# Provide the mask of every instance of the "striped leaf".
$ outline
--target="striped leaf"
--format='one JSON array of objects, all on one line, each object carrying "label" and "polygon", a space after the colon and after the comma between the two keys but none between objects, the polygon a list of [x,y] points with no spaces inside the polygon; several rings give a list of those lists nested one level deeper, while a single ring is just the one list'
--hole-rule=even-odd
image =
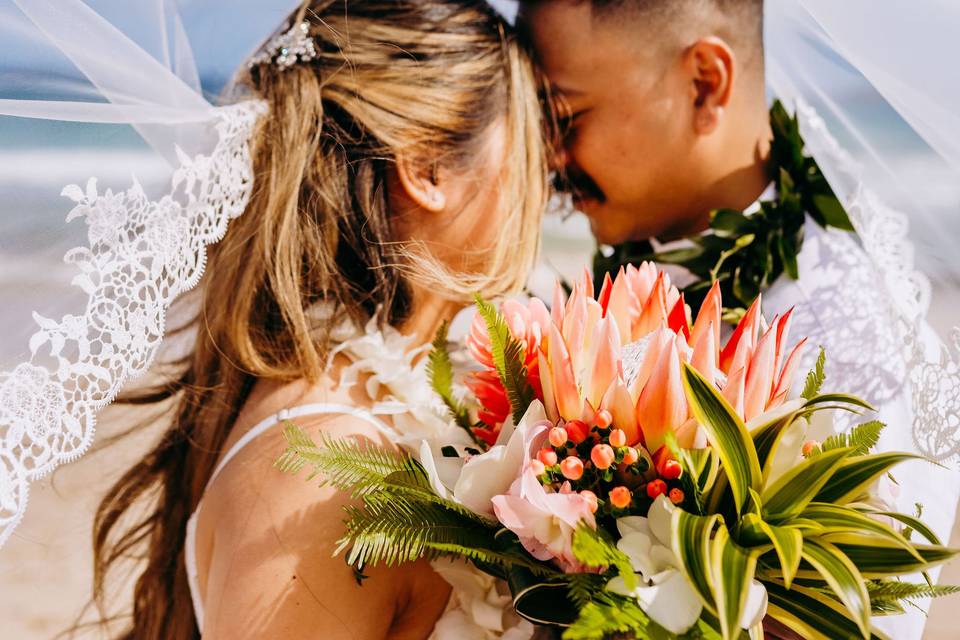
[{"label": "striped leaf", "polygon": [[[795,585],[789,590],[777,582],[766,582],[769,603],[768,614],[806,640],[834,640],[861,637],[861,632],[857,624],[850,619],[847,611],[841,604],[829,596]],[[889,640],[886,636],[872,629],[870,640]]]},{"label": "striped leaf", "polygon": [[757,452],[758,461],[762,469],[763,482],[766,482],[770,474],[770,469],[783,435],[787,428],[795,422],[802,412],[802,406],[794,410],[787,409],[783,411],[769,412],[768,416],[764,422],[754,426],[749,430]]},{"label": "striped leaf", "polygon": [[700,516],[678,509],[673,512],[672,531],[672,548],[680,562],[685,573],[706,607],[712,612],[716,612],[713,593],[713,577],[711,573],[711,560],[710,549],[712,533],[721,519],[719,515]]},{"label": "striped leaf", "polygon": [[738,514],[740,513],[748,497],[749,489],[760,490],[762,475],[755,447],[743,422],[726,401],[712,385],[688,364],[684,364],[683,379],[686,395],[695,419],[703,426],[713,447],[717,451],[731,489]]},{"label": "striped leaf", "polygon": [[788,471],[762,493],[763,513],[767,519],[782,519],[797,515],[806,507],[830,480],[834,473],[841,465],[852,449],[846,448],[824,452],[806,459]]},{"label": "striped leaf", "polygon": [[953,558],[960,550],[940,546],[914,544],[914,549],[924,560],[918,561],[915,556],[897,545],[872,536],[853,534],[837,534],[829,536],[830,541],[858,567],[862,575],[867,578],[882,578],[922,572]]},{"label": "striped leaf", "polygon": [[862,408],[869,411],[876,411],[874,407],[865,401],[855,396],[848,394],[835,393],[831,394],[826,394],[818,395],[813,398],[808,400],[805,405],[806,409],[815,408],[821,408],[820,405],[834,404],[845,405],[850,405]]},{"label": "striped leaf", "polygon": [[924,523],[915,517],[895,512],[877,510],[869,507],[857,507],[857,509],[863,513],[884,517],[888,517],[898,521],[906,525],[920,534],[930,543],[934,545],[943,545],[938,536]]},{"label": "striped leaf", "polygon": [[807,540],[802,549],[802,557],[815,568],[846,607],[859,628],[864,639],[870,637],[870,600],[862,577],[855,564],[845,555],[830,543],[819,540]]},{"label": "striped leaf", "polygon": [[840,466],[829,480],[816,495],[815,501],[824,503],[843,504],[853,501],[862,494],[881,475],[897,464],[912,459],[924,459],[919,455],[907,453],[890,452],[849,458]]},{"label": "striped leaf", "polygon": [[773,546],[780,563],[780,571],[785,584],[789,589],[799,567],[801,560],[801,552],[803,545],[803,537],[802,530],[796,527],[772,525],[761,518],[752,515],[745,518],[741,529],[741,538],[749,537],[754,544],[769,544]]},{"label": "striped leaf", "polygon": [[838,533],[868,533],[877,535],[903,548],[920,561],[924,560],[914,549],[912,544],[901,534],[886,524],[878,520],[849,507],[823,503],[812,503],[801,513],[802,517],[817,521],[823,525],[827,534]]},{"label": "striped leaf", "polygon": [[731,539],[725,526],[719,526],[711,544],[711,566],[710,571],[713,578],[713,594],[723,640],[731,640],[739,637],[741,630],[740,622],[747,600],[748,593],[753,580],[760,551],[756,549],[746,549],[738,545]]}]

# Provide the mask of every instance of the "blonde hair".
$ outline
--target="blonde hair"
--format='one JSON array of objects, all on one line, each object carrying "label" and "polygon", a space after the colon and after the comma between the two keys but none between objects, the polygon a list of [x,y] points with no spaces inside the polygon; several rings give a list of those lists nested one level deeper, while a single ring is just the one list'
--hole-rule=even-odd
[{"label": "blonde hair", "polygon": [[[132,623],[120,638],[198,638],[183,563],[184,531],[233,425],[257,378],[315,380],[324,371],[331,327],[318,326],[311,309],[320,303],[362,324],[382,309],[379,321],[398,325],[410,311],[410,283],[415,280],[456,299],[480,291],[492,296],[521,288],[536,257],[540,219],[547,193],[545,156],[534,70],[517,42],[483,0],[328,0],[305,3],[291,18],[308,21],[318,58],[282,69],[268,62],[253,67],[242,83],[270,106],[251,139],[255,186],[248,206],[210,255],[199,314],[190,328],[197,334],[192,352],[179,362],[175,381],[127,400],[139,404],[174,402],[173,423],[158,445],[114,485],[99,506],[94,526],[95,573],[94,596],[104,620],[108,573],[131,553],[141,553],[145,566],[135,585]],[[507,150],[499,183],[505,223],[481,270],[457,272],[437,261],[425,247],[399,241],[392,234],[387,188],[387,171],[400,153],[468,171],[491,126],[505,117]]]}]

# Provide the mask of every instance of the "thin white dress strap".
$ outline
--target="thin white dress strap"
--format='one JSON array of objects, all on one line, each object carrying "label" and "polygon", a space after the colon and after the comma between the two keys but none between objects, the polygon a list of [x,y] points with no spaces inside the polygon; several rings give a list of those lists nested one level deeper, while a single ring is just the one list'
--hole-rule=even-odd
[{"label": "thin white dress strap", "polygon": [[[314,403],[283,410],[261,421],[249,430],[228,450],[214,470],[205,488],[205,492],[226,466],[241,450],[256,438],[278,424],[301,417],[327,414],[350,415],[370,423],[389,438],[396,439],[396,432],[390,427],[367,410],[345,405],[321,403]],[[184,556],[189,588],[198,629],[202,634],[204,617],[203,602],[199,592],[198,571],[196,560],[196,532],[198,516],[202,502],[201,496],[201,502],[188,520],[184,544]]]}]

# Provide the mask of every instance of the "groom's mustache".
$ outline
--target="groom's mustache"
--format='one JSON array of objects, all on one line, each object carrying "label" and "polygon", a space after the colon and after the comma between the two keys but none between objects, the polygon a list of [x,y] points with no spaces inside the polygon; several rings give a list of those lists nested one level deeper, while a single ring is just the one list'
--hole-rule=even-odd
[{"label": "groom's mustache", "polygon": [[602,203],[606,199],[603,192],[589,175],[575,167],[569,165],[556,172],[554,179],[554,188],[560,192],[570,193],[575,200],[595,200]]}]

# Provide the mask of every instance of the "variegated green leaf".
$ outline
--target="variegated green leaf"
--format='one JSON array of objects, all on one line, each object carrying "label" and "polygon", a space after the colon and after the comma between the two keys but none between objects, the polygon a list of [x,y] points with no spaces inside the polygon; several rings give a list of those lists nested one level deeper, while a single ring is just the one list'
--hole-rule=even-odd
[{"label": "variegated green leaf", "polygon": [[870,600],[863,580],[855,564],[845,555],[830,543],[819,540],[807,540],[802,548],[802,557],[813,566],[847,608],[851,617],[857,624],[864,638],[870,638]]},{"label": "variegated green leaf", "polygon": [[738,514],[747,500],[749,489],[760,490],[762,475],[754,444],[743,422],[717,390],[693,368],[688,364],[684,364],[683,379],[687,398],[694,416],[707,432],[709,440],[719,456],[732,492]]},{"label": "variegated green leaf", "polygon": [[958,550],[940,546],[915,544],[914,549],[924,560],[918,561],[914,555],[906,551],[900,546],[873,536],[850,534],[829,535],[829,540],[841,551],[848,556],[865,578],[882,578],[921,572],[943,563],[957,555]]},{"label": "variegated green leaf", "polygon": [[788,471],[769,487],[765,489],[762,495],[764,516],[768,519],[783,519],[799,514],[814,498],[829,481],[851,450],[850,448],[833,450],[816,455],[806,459]]},{"label": "variegated green leaf", "polygon": [[[843,605],[827,595],[795,585],[789,590],[777,582],[766,582],[769,603],[768,614],[806,640],[835,640],[859,637],[861,633],[859,627],[850,617]],[[871,630],[870,640],[890,640],[885,636],[875,630]]]},{"label": "variegated green leaf", "polygon": [[736,544],[730,537],[726,527],[721,525],[717,530],[710,546],[711,574],[713,578],[713,594],[722,634],[724,640],[731,640],[739,637],[741,631],[740,622],[746,603],[750,587],[754,578],[759,549],[746,549]]},{"label": "variegated green leaf", "polygon": [[779,560],[781,574],[786,586],[790,587],[800,565],[803,540],[801,529],[793,527],[772,525],[758,517],[744,518],[743,533],[750,535],[754,541],[758,542],[761,540],[773,546]]},{"label": "variegated green leaf", "polygon": [[889,452],[850,458],[844,461],[825,485],[819,491],[814,499],[818,502],[837,504],[844,504],[856,499],[881,475],[897,464],[912,459],[923,459],[915,454],[895,452]]},{"label": "variegated green leaf", "polygon": [[872,515],[891,518],[900,522],[906,525],[914,530],[924,537],[928,542],[934,545],[943,545],[938,536],[924,523],[915,517],[895,512],[877,510],[870,507],[856,507],[860,512]]},{"label": "variegated green leaf", "polygon": [[923,560],[914,549],[912,544],[898,532],[886,524],[847,506],[819,503],[812,503],[801,513],[802,517],[817,521],[824,526],[825,534],[840,533],[869,533],[877,535],[905,549],[918,560]]},{"label": "variegated green leaf", "polygon": [[712,611],[716,611],[713,595],[713,578],[711,572],[710,549],[712,533],[721,519],[719,515],[700,516],[678,509],[673,513],[672,530],[672,547],[683,568],[686,575],[694,587],[706,607]]},{"label": "variegated green leaf", "polygon": [[875,411],[874,407],[865,401],[853,395],[837,393],[827,394],[818,395],[813,398],[808,400],[805,405],[806,409],[816,408],[821,405],[832,404],[849,405],[859,407],[871,411]]},{"label": "variegated green leaf", "polygon": [[750,434],[755,446],[759,463],[762,470],[763,483],[769,478],[771,468],[783,435],[787,430],[797,419],[803,411],[802,407],[791,408],[787,407],[780,411],[769,412],[764,421],[756,425],[751,425]]}]

